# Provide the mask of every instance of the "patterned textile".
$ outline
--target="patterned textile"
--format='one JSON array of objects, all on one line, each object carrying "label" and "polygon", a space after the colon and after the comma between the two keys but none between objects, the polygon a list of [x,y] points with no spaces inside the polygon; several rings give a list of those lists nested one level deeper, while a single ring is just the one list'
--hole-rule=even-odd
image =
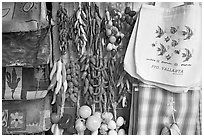
[{"label": "patterned textile", "polygon": [[50,52],[50,38],[49,36],[50,34],[47,28],[36,31],[30,32],[20,32],[2,33],[2,65],[5,66],[34,66],[42,64],[47,64],[47,62]]},{"label": "patterned textile", "polygon": [[196,127],[197,117],[199,111],[199,107],[200,91],[198,90],[190,90],[186,93],[173,93],[160,88],[153,87],[148,85],[140,84],[138,87],[138,92],[133,94],[132,102],[130,119],[129,134],[148,135],[157,135],[161,134],[161,131],[164,126],[172,123],[173,122],[172,117],[168,117],[166,116],[167,110],[168,112],[167,107],[171,98],[173,97],[174,101],[175,109],[176,111],[174,112],[175,118],[182,135],[194,135],[196,131]]},{"label": "patterned textile", "polygon": [[45,2],[3,2],[2,5],[2,66],[33,66],[41,64],[47,64],[48,57],[50,53],[50,40],[48,28],[49,24],[47,16],[47,10]]},{"label": "patterned textile", "polygon": [[44,28],[48,25],[47,14],[46,3],[44,2],[2,2],[2,32],[16,32],[33,31],[38,30]]},{"label": "patterned textile", "polygon": [[3,67],[2,70],[2,96],[3,100],[29,100],[33,99],[44,98],[47,94],[47,88],[49,84],[49,74],[48,65],[42,65],[34,68],[14,67]]},{"label": "patterned textile", "polygon": [[45,131],[47,131],[50,127],[51,126],[50,117],[51,110],[50,103],[50,98],[51,97],[47,96],[46,97],[42,99],[38,99],[30,101],[2,101],[2,134],[12,134],[31,133],[39,133]]}]

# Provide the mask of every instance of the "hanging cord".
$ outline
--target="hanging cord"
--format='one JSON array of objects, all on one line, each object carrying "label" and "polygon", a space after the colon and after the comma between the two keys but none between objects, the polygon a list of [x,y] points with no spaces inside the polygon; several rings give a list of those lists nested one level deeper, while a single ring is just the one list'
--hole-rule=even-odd
[{"label": "hanging cord", "polygon": [[174,112],[176,111],[175,108],[175,104],[173,96],[171,96],[171,101],[170,99],[172,107],[171,110],[172,108],[172,113],[173,123],[176,123]]}]

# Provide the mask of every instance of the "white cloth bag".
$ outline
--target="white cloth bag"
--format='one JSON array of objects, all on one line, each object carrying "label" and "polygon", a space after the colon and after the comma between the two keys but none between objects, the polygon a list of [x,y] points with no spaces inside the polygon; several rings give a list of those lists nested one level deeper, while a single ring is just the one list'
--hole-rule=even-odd
[{"label": "white cloth bag", "polygon": [[142,5],[139,16],[135,24],[129,43],[126,53],[124,61],[124,67],[127,72],[132,76],[137,78],[147,84],[153,85],[169,90],[173,92],[182,92],[191,89],[199,88],[201,84],[202,66],[202,58],[201,27],[201,7],[198,5],[185,5],[172,8],[161,8],[148,5]]}]

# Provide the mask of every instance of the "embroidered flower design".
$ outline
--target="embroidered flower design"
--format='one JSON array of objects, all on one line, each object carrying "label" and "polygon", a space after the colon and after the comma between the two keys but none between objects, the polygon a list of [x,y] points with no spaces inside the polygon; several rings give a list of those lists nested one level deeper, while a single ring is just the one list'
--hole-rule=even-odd
[{"label": "embroidered flower design", "polygon": [[[183,62],[188,62],[191,57],[192,59],[193,53],[192,49],[190,49],[184,48],[186,49],[181,48],[180,43],[181,42],[184,40],[192,39],[191,38],[193,34],[193,33],[192,29],[188,26],[184,26],[186,27],[182,30],[179,29],[179,26],[175,27],[171,26],[169,30],[168,28],[165,28],[165,29],[159,26],[157,26],[156,31],[156,41],[151,44],[151,47],[156,49],[154,50],[156,50],[158,54],[156,55],[161,56],[163,56],[165,60],[169,61],[175,59],[172,57],[176,54],[177,55],[182,55],[180,56],[176,56],[176,58],[183,58]],[[161,44],[156,44],[159,43]],[[169,31],[170,30],[170,33]],[[180,33],[177,33],[178,32]],[[182,46],[182,43],[181,44]]]},{"label": "embroidered flower design", "polygon": [[167,61],[168,60],[171,59],[171,55],[169,54],[167,55],[166,56]]},{"label": "embroidered flower design", "polygon": [[171,27],[170,30],[171,33],[174,34],[178,31],[177,30],[175,27]]},{"label": "embroidered flower design", "polygon": [[160,42],[160,47],[157,48],[158,53],[159,52],[158,56],[159,56],[162,55],[160,56],[165,55],[163,54],[167,52],[167,51],[166,47],[162,44]]},{"label": "embroidered flower design", "polygon": [[157,31],[156,29],[156,34],[157,34],[156,38],[160,38],[164,35],[164,31],[159,25]]},{"label": "embroidered flower design", "polygon": [[17,112],[13,113],[10,114],[11,120],[12,118],[10,125],[11,123],[11,127],[16,128],[21,128],[23,123],[23,115]]},{"label": "embroidered flower design", "polygon": [[186,30],[182,31],[183,37],[184,35],[184,40],[190,39],[192,37],[193,33],[193,32],[190,27],[186,26],[185,25],[185,29]]},{"label": "embroidered flower design", "polygon": [[189,49],[185,48],[184,51],[186,52],[182,53],[182,57],[184,58],[183,62],[185,62],[189,60],[192,56],[192,54]]},{"label": "embroidered flower design", "polygon": [[175,40],[171,40],[173,41],[171,43],[172,47],[176,47],[178,44],[179,43]]},{"label": "embroidered flower design", "polygon": [[170,39],[170,37],[168,36],[165,37],[165,42],[168,42]]}]

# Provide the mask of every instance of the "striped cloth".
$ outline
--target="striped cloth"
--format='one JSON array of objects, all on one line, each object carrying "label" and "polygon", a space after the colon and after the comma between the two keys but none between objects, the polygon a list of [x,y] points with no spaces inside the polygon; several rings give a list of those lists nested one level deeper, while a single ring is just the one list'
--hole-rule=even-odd
[{"label": "striped cloth", "polygon": [[202,96],[200,96],[199,108],[199,112],[197,117],[196,130],[196,135],[202,135],[202,99],[201,101]]},{"label": "striped cloth", "polygon": [[133,93],[131,110],[130,119],[129,134],[148,135],[159,135],[166,122],[171,123],[173,122],[171,118],[167,118],[166,114],[167,112],[167,105],[168,105],[171,98],[172,97],[173,97],[175,104],[175,108],[176,112],[174,113],[175,117],[175,119],[181,131],[182,136],[183,135],[192,135],[196,134],[196,128],[197,118],[199,110],[199,106],[200,92],[199,90],[193,90],[195,91],[190,90],[186,93],[173,93],[163,89],[147,85],[141,84],[138,87],[138,91],[137,93]]}]

